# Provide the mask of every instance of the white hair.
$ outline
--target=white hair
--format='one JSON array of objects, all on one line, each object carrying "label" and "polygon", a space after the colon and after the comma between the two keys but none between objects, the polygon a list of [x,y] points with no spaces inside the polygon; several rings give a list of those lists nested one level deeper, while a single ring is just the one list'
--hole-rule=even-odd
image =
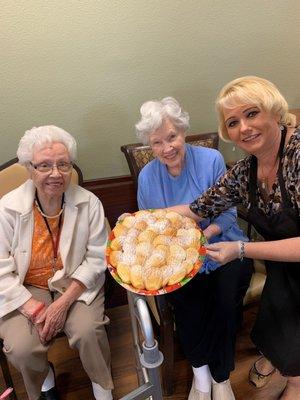
[{"label": "white hair", "polygon": [[17,152],[17,156],[19,160],[19,163],[26,166],[33,158],[33,154],[35,150],[45,148],[49,144],[56,142],[61,143],[67,148],[70,158],[72,162],[76,160],[77,152],[77,145],[75,140],[72,135],[67,132],[61,128],[51,125],[47,126],[34,127],[31,129],[26,131],[19,143]]},{"label": "white hair", "polygon": [[149,136],[163,124],[164,119],[169,119],[173,123],[175,127],[182,129],[186,132],[189,128],[189,116],[187,112],[183,110],[178,102],[175,98],[171,97],[166,97],[159,101],[157,100],[148,101],[142,104],[141,109],[140,107],[141,119],[135,124],[136,133],[138,140],[145,144],[149,144]]}]

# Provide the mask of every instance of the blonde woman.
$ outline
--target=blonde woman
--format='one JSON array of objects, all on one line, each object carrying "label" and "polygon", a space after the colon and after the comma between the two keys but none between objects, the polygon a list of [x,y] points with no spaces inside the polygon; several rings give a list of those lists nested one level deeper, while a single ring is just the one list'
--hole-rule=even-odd
[{"label": "blonde woman", "polygon": [[241,203],[248,209],[248,218],[260,234],[265,238],[265,242],[220,242],[207,246],[207,254],[214,260],[224,264],[237,257],[248,257],[266,260],[267,277],[256,322],[251,336],[253,341],[269,362],[257,362],[255,368],[258,376],[269,378],[273,368],[277,368],[281,374],[287,377],[287,386],[279,399],[284,400],[292,400],[299,399],[300,387],[300,226],[300,130],[295,127],[295,116],[289,114],[287,103],[275,85],[264,79],[253,76],[246,76],[228,83],[220,92],[216,102],[219,119],[219,134],[223,139],[232,141],[249,155],[238,163],[220,179],[220,181],[188,206],[177,206],[174,210],[195,218],[203,218],[215,216],[232,206]]}]

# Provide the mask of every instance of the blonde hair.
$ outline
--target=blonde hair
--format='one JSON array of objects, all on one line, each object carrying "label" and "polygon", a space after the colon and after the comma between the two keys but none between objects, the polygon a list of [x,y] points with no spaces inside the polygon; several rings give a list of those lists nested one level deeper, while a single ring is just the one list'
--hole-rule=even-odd
[{"label": "blonde hair", "polygon": [[252,104],[265,111],[270,112],[275,115],[278,114],[280,117],[280,124],[287,126],[296,126],[296,117],[288,112],[288,105],[285,99],[274,84],[267,80],[256,76],[243,76],[245,77],[238,78],[230,82],[223,87],[219,93],[216,100],[216,109],[218,114],[219,124],[218,130],[220,138],[226,141],[230,141],[224,119],[223,108],[233,108],[240,105],[248,105]]}]

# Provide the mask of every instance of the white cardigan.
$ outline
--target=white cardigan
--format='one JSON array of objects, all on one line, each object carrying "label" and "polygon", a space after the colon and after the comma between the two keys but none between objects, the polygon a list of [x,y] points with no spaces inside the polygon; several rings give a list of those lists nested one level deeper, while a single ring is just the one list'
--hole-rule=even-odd
[{"label": "white cardigan", "polygon": [[[65,206],[64,217],[59,246],[59,250],[63,265],[63,269],[59,270],[48,281],[49,289],[63,293],[68,287],[72,278],[81,281],[87,288],[78,299],[90,304],[104,284],[106,264],[105,259],[105,249],[107,238],[107,231],[105,226],[104,211],[101,203],[97,197],[92,193],[79,186],[70,184],[65,194]],[[34,223],[33,210],[33,205],[35,193],[35,186],[31,180],[27,180],[24,184],[2,197],[0,201],[0,318],[21,306],[32,296],[23,284],[31,259],[31,252]]]}]

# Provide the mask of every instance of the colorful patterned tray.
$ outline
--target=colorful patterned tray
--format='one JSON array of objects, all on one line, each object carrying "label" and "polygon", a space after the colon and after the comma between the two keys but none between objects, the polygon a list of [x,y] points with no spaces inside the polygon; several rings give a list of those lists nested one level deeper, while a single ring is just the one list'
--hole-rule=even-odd
[{"label": "colorful patterned tray", "polygon": [[[164,294],[169,293],[176,290],[180,288],[191,280],[198,272],[202,266],[205,256],[206,251],[204,245],[206,242],[205,236],[202,233],[200,240],[198,252],[199,252],[199,257],[193,268],[191,272],[184,277],[181,281],[175,284],[165,286],[158,290],[154,290],[138,289],[129,284],[123,282],[117,273],[116,268],[111,265],[109,260],[111,249],[110,245],[112,240],[115,238],[113,230],[111,232],[108,239],[106,250],[106,258],[108,269],[114,279],[122,286],[127,290],[142,295],[148,296],[152,296]],[[121,221],[117,223],[122,223]]]}]

